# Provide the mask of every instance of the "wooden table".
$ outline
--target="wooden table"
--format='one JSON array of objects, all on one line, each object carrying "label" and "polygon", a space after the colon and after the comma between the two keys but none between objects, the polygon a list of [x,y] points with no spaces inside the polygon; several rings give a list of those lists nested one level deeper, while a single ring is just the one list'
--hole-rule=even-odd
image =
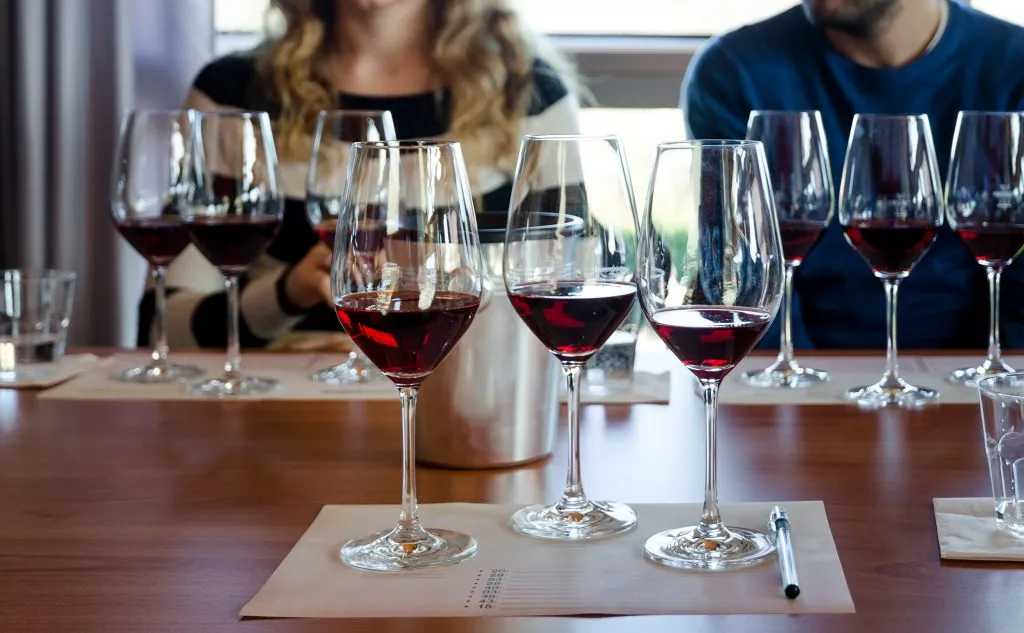
[{"label": "wooden table", "polygon": [[[918,412],[862,412],[851,406],[725,407],[720,432],[720,489],[722,500],[824,500],[858,614],[849,616],[415,620],[366,621],[237,620],[238,610],[261,586],[325,503],[397,503],[400,488],[398,406],[392,403],[273,403],[209,402],[139,403],[38,401],[32,393],[0,390],[0,631],[374,631],[600,632],[641,631],[1018,631],[1024,628],[1024,570],[1020,565],[940,563],[930,499],[937,496],[981,496],[989,493],[976,406],[942,406]],[[698,501],[703,493],[703,422],[694,403],[669,406],[586,407],[583,419],[584,479],[592,496],[636,502]],[[515,470],[464,472],[420,468],[420,501],[528,502],[556,498],[564,479],[564,435],[553,460]]]}]

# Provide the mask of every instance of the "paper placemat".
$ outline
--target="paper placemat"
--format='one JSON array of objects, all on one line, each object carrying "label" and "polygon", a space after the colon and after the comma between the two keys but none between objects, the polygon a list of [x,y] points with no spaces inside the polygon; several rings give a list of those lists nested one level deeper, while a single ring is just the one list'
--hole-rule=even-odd
[{"label": "paper placemat", "polygon": [[[397,399],[396,391],[390,381],[336,386],[322,384],[311,379],[313,372],[342,362],[344,355],[300,354],[282,354],[243,354],[242,367],[247,374],[275,378],[280,381],[279,388],[273,392],[248,396],[237,396],[230,399],[267,401],[282,400],[376,400]],[[66,400],[208,400],[208,397],[192,395],[186,392],[187,382],[151,385],[120,382],[111,378],[112,374],[123,368],[143,364],[148,361],[148,353],[124,353],[105,358],[91,371],[40,394],[39,399]],[[216,354],[198,354],[181,353],[173,355],[172,360],[178,363],[198,365],[208,373],[199,379],[219,375],[223,368],[224,356]]]},{"label": "paper placemat", "polygon": [[1017,538],[998,529],[994,513],[993,498],[934,498],[933,503],[941,558],[953,560],[997,561],[1024,561],[1024,539]]},{"label": "paper placemat", "polygon": [[[391,506],[326,506],[256,596],[240,611],[243,617],[470,617],[600,615],[853,613],[854,607],[821,501],[785,503],[791,522],[801,592],[799,598],[790,601],[783,596],[777,564],[774,560],[757,567],[721,573],[671,569],[644,559],[641,554],[643,542],[653,533],[697,521],[701,510],[700,504],[633,505],[639,516],[639,527],[626,535],[580,543],[553,542],[520,536],[508,528],[508,518],[520,505],[454,504],[423,505],[419,508],[425,525],[459,530],[475,536],[479,549],[473,557],[452,567],[390,573],[359,571],[341,564],[337,549],[345,540],[378,531],[396,523],[398,508]],[[722,511],[729,523],[764,529],[773,503],[724,504]]]},{"label": "paper placemat", "polygon": [[24,388],[43,388],[52,386],[68,380],[78,375],[97,364],[99,358],[92,354],[63,355],[56,363],[37,364],[19,369],[17,378],[6,380],[0,378],[0,389],[9,388],[17,389]]},{"label": "paper placemat", "polygon": [[[580,394],[581,404],[669,404],[671,389],[671,376],[670,372],[655,373],[640,371],[634,371],[632,380],[627,383],[612,383],[607,386],[601,385],[590,385],[584,378]],[[566,400],[563,384],[562,402]]]},{"label": "paper placemat", "polygon": [[[805,388],[762,388],[749,386],[740,378],[744,372],[762,369],[774,362],[774,357],[747,357],[723,382],[719,401],[724,404],[780,404],[820,405],[853,404],[844,397],[849,388],[874,384],[881,378],[885,365],[884,356],[817,356],[809,354],[796,356],[803,366],[828,371],[832,376],[828,382]],[[980,362],[981,358],[967,357],[945,357],[950,369],[942,372],[942,366],[929,357],[909,355],[900,356],[900,375],[911,384],[939,390],[939,404],[976,404],[978,400],[976,388],[946,382],[946,375],[954,368]]]}]

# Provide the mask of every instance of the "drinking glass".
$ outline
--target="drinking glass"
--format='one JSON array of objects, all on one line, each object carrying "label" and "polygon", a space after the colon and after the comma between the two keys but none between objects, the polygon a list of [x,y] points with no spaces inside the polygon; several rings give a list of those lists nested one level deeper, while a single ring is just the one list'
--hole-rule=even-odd
[{"label": "drinking glass", "polygon": [[931,247],[943,222],[943,200],[928,115],[871,115],[854,116],[840,188],[839,218],[847,241],[861,256],[884,285],[887,305],[887,344],[886,369],[880,381],[872,385],[852,389],[845,395],[863,407],[876,408],[892,405],[915,408],[937,401],[938,391],[909,384],[899,376],[897,345],[897,293],[899,284]]},{"label": "drinking glass", "polygon": [[[402,506],[397,525],[390,530],[345,542],[340,549],[341,560],[354,567],[380,571],[447,565],[464,560],[477,550],[473,537],[447,529],[425,528],[418,519],[415,478],[415,422],[417,395],[422,383],[451,351],[473,321],[483,294],[483,271],[472,197],[459,143],[450,142],[358,142],[352,145],[338,222],[338,231],[332,266],[332,284],[339,320],[353,341],[398,389],[402,406],[403,468]],[[366,219],[382,220],[382,224],[368,223]]]},{"label": "drinking glass", "polygon": [[1015,371],[1002,358],[999,331],[999,302],[1001,273],[1024,249],[1024,141],[1020,138],[1024,130],[1024,112],[962,112],[958,115],[946,188],[946,217],[950,225],[960,236],[979,264],[985,267],[989,286],[990,329],[987,356],[979,365],[954,370],[948,378],[951,382],[972,384],[982,377]]},{"label": "drinking glass", "polygon": [[669,566],[707,570],[719,570],[757,564],[774,555],[774,544],[762,531],[724,525],[719,509],[717,486],[717,401],[721,381],[755,346],[778,311],[784,287],[784,256],[763,147],[759,140],[669,142],[658,147],[641,235],[638,290],[642,308],[656,333],[699,382],[705,406],[706,430],[706,478],[704,506],[697,525],[667,530],[648,538],[644,547],[645,557]]},{"label": "drinking glass", "polygon": [[579,413],[583,365],[597,352],[630,312],[635,300],[636,210],[624,154],[617,136],[526,136],[522,142],[513,184],[504,253],[503,274],[508,296],[518,315],[561,364],[566,381],[569,436],[569,465],[563,494],[556,504],[524,507],[511,517],[511,527],[521,534],[548,539],[587,539],[615,534],[634,528],[638,517],[632,508],[622,503],[588,499],[581,480]]},{"label": "drinking glass", "polygon": [[283,201],[277,183],[277,157],[268,114],[262,112],[233,111],[229,112],[194,113],[191,148],[187,153],[189,164],[185,167],[186,203],[181,220],[193,244],[224,276],[227,295],[227,357],[222,376],[189,385],[189,392],[198,395],[222,397],[264,393],[277,388],[277,379],[245,375],[242,371],[239,334],[239,281],[249,265],[260,257],[277,232],[283,216]]},{"label": "drinking glass", "polygon": [[791,327],[791,303],[794,272],[823,234],[833,216],[834,192],[826,142],[819,111],[753,111],[749,117],[747,139],[761,141],[764,145],[779,223],[785,264],[784,293],[782,307],[781,349],[777,360],[766,369],[744,373],[742,377],[747,384],[759,387],[805,387],[829,380],[829,374],[825,371],[802,367],[794,357]]},{"label": "drinking glass", "polygon": [[1018,538],[1024,539],[1024,373],[1010,373],[994,376],[981,376],[978,380],[983,431],[992,487],[996,521],[999,529]]},{"label": "drinking glass", "polygon": [[[368,110],[324,110],[319,113],[313,139],[307,189],[307,219],[322,241],[332,250],[335,245],[335,233],[345,181],[346,160],[351,143],[362,141],[395,141],[396,136],[390,111]],[[315,372],[312,379],[331,385],[370,381],[383,377],[356,346],[344,362]]]},{"label": "drinking glass", "polygon": [[166,332],[166,268],[189,244],[188,234],[180,222],[180,209],[185,203],[184,165],[191,126],[189,112],[178,110],[137,110],[124,115],[112,177],[111,212],[113,221],[120,234],[148,262],[153,282],[155,339],[150,361],[145,365],[124,369],[113,376],[120,381],[151,384],[195,379],[204,372],[198,367],[173,363],[169,359],[169,349]]}]

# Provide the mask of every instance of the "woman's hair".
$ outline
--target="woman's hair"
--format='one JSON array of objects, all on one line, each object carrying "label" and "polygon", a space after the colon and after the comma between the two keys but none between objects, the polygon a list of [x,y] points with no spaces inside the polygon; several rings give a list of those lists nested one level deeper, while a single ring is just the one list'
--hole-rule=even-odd
[{"label": "woman's hair", "polygon": [[[431,25],[434,43],[431,63],[440,81],[451,93],[450,139],[461,141],[467,165],[490,164],[509,171],[513,169],[520,138],[520,124],[530,104],[535,58],[543,59],[565,83],[572,85],[574,76],[568,64],[522,24],[507,0],[432,0]],[[330,84],[320,71],[323,57],[336,46],[336,0],[274,0],[274,5],[284,19],[282,33],[270,41],[262,57],[260,68],[280,107],[276,126],[283,152],[301,152],[319,111],[337,106]]]}]

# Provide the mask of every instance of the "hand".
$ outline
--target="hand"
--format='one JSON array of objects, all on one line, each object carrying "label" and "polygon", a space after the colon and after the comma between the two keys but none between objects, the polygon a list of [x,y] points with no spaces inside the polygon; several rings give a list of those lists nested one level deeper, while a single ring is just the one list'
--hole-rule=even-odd
[{"label": "hand", "polygon": [[332,252],[324,243],[318,242],[290,271],[285,281],[285,291],[289,300],[296,305],[304,309],[310,309],[322,300],[333,306],[334,301],[330,281],[330,272]]}]

